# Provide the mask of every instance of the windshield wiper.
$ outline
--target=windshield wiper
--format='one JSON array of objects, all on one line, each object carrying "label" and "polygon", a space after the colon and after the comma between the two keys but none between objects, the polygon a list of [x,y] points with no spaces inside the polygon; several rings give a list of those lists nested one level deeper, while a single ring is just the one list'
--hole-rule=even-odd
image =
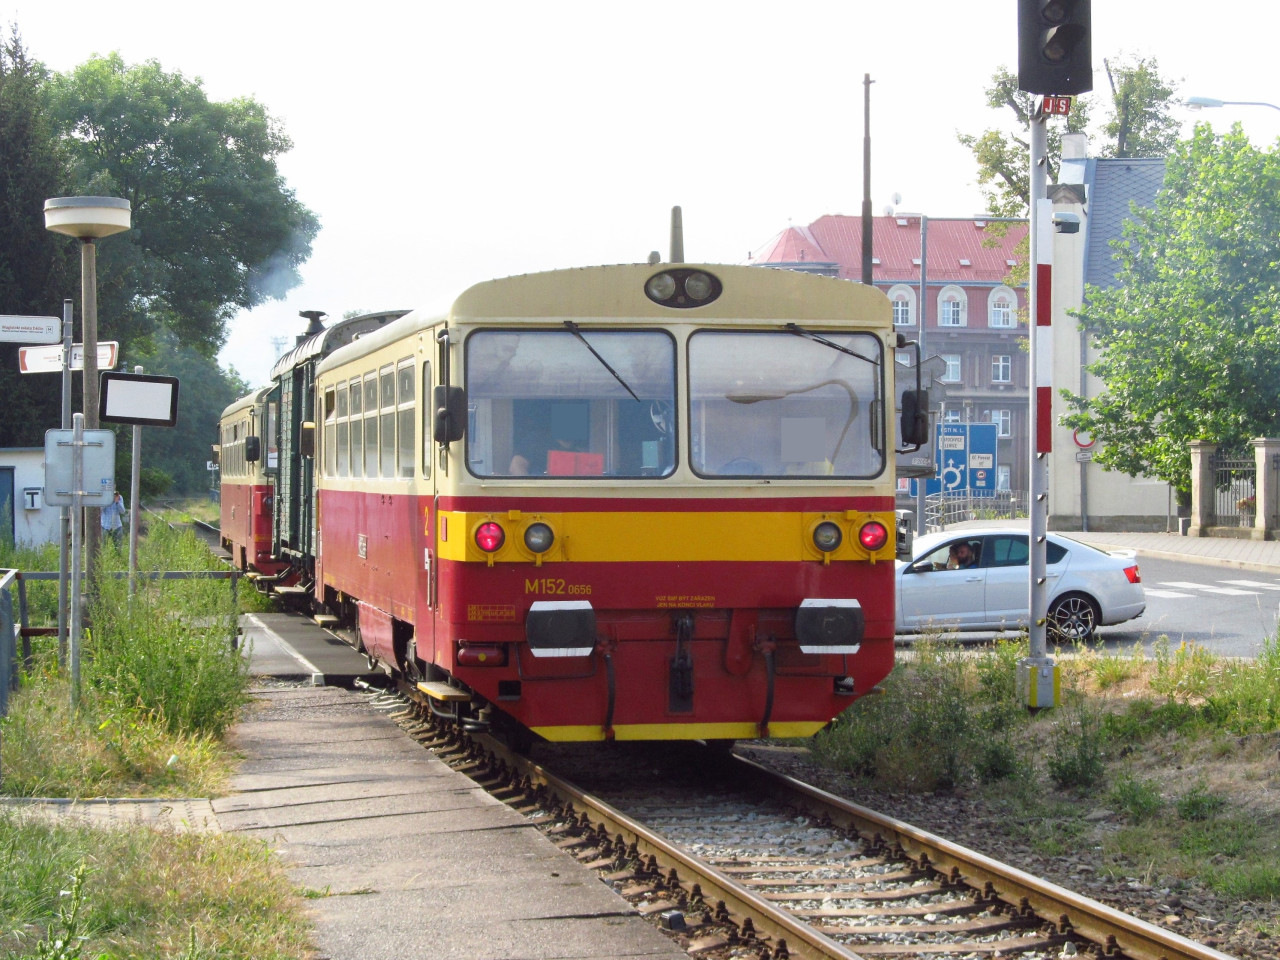
[{"label": "windshield wiper", "polygon": [[790,333],[816,342],[840,352],[865,361],[875,366],[879,366],[879,361],[865,356],[847,347],[843,346],[810,331],[806,330],[795,323],[787,323],[785,329]]},{"label": "windshield wiper", "polygon": [[638,396],[621,376],[595,349],[580,332],[577,324],[572,321],[564,320],[564,325],[591,353],[637,402],[641,402]]}]

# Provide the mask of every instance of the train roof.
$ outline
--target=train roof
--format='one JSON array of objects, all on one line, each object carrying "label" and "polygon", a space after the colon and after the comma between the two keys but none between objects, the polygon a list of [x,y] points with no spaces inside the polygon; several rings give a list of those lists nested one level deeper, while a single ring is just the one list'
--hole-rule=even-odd
[{"label": "train roof", "polygon": [[234,401],[225,408],[221,415],[220,419],[225,419],[241,411],[265,400],[274,387],[269,385],[264,387],[256,388],[248,394]]},{"label": "train roof", "polygon": [[359,337],[399,319],[410,311],[402,309],[369,313],[335,322],[320,332],[307,338],[277,360],[271,370],[270,377],[273,382],[300,364],[312,358],[325,356]]},{"label": "train roof", "polygon": [[[789,322],[846,324],[853,313],[864,324],[892,328],[892,309],[884,292],[857,282],[795,271],[751,266],[708,264],[649,264],[645,263],[575,268],[515,276],[482,282],[464,291],[446,312],[414,310],[397,323],[361,337],[358,345],[331,351],[317,370],[324,371],[444,321],[463,323],[494,319],[637,319],[671,323],[746,318]],[[720,279],[724,292],[713,302],[691,309],[677,309],[653,302],[644,292],[646,282],[657,273],[676,271],[705,271]]]}]

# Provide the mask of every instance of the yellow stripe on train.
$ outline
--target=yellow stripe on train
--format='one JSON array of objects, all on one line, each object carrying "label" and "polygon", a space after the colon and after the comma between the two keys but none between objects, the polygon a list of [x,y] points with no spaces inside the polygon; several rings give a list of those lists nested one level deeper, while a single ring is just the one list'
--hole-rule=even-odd
[{"label": "yellow stripe on train", "polygon": [[[718,511],[525,513],[520,511],[492,512],[442,512],[438,518],[438,556],[444,560],[497,563],[589,562],[808,561],[850,560],[893,561],[895,553],[893,513],[850,510],[819,512]],[[813,530],[824,521],[836,524],[843,535],[836,549],[822,552],[814,544]],[[555,536],[551,548],[537,554],[526,545],[525,533],[534,524],[546,524]],[[482,525],[497,523],[502,529],[502,546],[488,554],[476,544]],[[859,542],[859,531],[872,520],[883,526],[886,534],[883,546],[869,551]]]},{"label": "yellow stripe on train", "polygon": [[[761,735],[758,724],[749,722],[717,723],[621,724],[613,727],[613,740],[725,739],[755,739]],[[552,742],[602,741],[606,739],[604,728],[598,725],[576,726],[536,726],[531,728],[533,732]],[[826,726],[826,722],[797,721],[769,723],[768,736],[780,738],[800,738],[812,736]]]}]

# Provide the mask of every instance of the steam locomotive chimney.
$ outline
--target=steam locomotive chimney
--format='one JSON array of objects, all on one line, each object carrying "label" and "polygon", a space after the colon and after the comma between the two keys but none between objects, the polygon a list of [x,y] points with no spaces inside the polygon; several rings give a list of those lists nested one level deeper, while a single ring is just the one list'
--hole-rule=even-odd
[{"label": "steam locomotive chimney", "polygon": [[321,318],[327,316],[326,312],[311,310],[299,311],[299,315],[309,321],[309,325],[306,331],[296,339],[296,343],[300,344],[305,340],[316,334],[322,332],[325,328],[321,322]]}]

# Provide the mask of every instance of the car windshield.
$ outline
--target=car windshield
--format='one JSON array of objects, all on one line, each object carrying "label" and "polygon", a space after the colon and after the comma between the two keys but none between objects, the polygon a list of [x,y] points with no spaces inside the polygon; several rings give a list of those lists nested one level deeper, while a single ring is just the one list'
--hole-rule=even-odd
[{"label": "car windshield", "polygon": [[567,329],[532,330],[478,330],[466,340],[466,384],[468,400],[467,463],[476,476],[583,477],[652,477],[669,475],[675,467],[675,343],[664,331]]},{"label": "car windshield", "polygon": [[881,342],[871,334],[824,332],[820,337],[786,330],[774,332],[698,331],[689,339],[690,458],[693,471],[704,476],[831,477],[864,478],[878,475],[885,468],[882,357]]}]

